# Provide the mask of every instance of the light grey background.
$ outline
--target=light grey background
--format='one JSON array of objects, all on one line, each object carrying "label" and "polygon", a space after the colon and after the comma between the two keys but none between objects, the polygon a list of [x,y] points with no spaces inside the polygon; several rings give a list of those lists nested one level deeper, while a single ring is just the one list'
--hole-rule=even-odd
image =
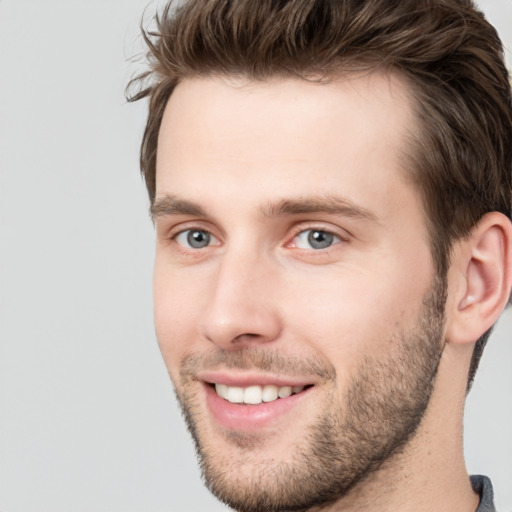
[{"label": "light grey background", "polygon": [[[146,193],[138,171],[138,147],[144,123],[145,105],[125,105],[122,89],[137,66],[125,60],[140,50],[138,26],[145,0],[2,0],[0,8],[0,512],[212,512],[226,510],[203,489],[195,463],[193,449],[174,402],[171,386],[157,348],[152,323],[151,282],[154,231],[148,218]],[[485,355],[476,384],[468,400],[466,431],[467,460],[470,472],[486,473],[494,480],[499,511],[512,512],[512,316],[509,310],[501,321]],[[481,4],[512,49],[512,1],[482,0]]]}]

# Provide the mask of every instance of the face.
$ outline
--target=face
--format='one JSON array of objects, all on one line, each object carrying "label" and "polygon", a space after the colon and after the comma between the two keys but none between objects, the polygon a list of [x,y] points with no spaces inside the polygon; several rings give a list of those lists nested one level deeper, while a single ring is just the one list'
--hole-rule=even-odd
[{"label": "face", "polygon": [[426,227],[418,195],[406,178],[405,155],[407,136],[415,126],[406,89],[396,77],[373,75],[320,84],[293,79],[275,79],[264,82],[228,81],[220,78],[188,79],[176,87],[165,110],[158,145],[156,199],[153,210],[157,233],[154,291],[156,331],[161,350],[199,452],[206,481],[216,495],[237,510],[298,510],[336,501],[365,483],[402,451],[424,417],[440,355],[443,330],[444,283],[435,280]]}]

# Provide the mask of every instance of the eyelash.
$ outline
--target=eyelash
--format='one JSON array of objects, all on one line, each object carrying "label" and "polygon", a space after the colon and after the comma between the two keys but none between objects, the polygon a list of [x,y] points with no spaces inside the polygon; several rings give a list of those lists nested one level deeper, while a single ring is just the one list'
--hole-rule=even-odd
[{"label": "eyelash", "polygon": [[190,234],[195,233],[201,233],[206,234],[209,240],[207,241],[209,242],[213,239],[218,241],[217,237],[216,237],[209,231],[205,229],[197,228],[188,228],[177,233],[170,238],[176,242],[176,243],[182,247],[187,250],[194,250],[194,251],[211,246],[210,242],[204,247],[194,247],[186,246],[178,241],[179,237],[188,233]]},{"label": "eyelash", "polygon": [[[312,251],[316,252],[325,251],[329,249],[333,246],[343,241],[342,237],[330,230],[325,229],[316,227],[311,227],[306,229],[300,229],[293,235],[292,240],[293,246],[300,250],[307,251]],[[315,233],[321,233],[328,238],[332,238],[331,243],[325,247],[320,247],[316,248],[311,246],[312,244],[310,238],[310,236]],[[310,246],[309,248],[299,247],[299,243],[303,242],[306,241]],[[306,240],[299,241],[299,237],[306,238]],[[293,243],[296,239],[298,242]],[[309,235],[305,235],[309,233]]]},{"label": "eyelash", "polygon": [[[285,247],[293,247],[300,251],[311,252],[326,252],[332,247],[342,242],[348,242],[347,238],[338,233],[333,230],[326,229],[322,226],[299,226],[294,230],[293,235],[289,238],[290,242],[285,243]],[[210,230],[200,226],[190,226],[175,233],[170,236],[170,240],[171,240],[181,247],[182,250],[189,252],[196,252],[202,249],[206,249],[219,244],[209,244],[203,247],[191,247],[179,242],[178,238],[188,233],[197,232],[205,233],[218,242],[219,240]],[[328,246],[318,248],[310,247],[306,248],[298,246],[297,238],[302,235],[304,236],[309,232],[316,232],[332,237],[333,241]],[[308,234],[308,242],[311,247],[310,239]]]}]

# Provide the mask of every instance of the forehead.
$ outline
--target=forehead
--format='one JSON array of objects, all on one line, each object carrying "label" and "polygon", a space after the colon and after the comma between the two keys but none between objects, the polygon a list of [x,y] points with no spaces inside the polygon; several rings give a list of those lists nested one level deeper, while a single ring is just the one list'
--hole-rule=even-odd
[{"label": "forehead", "polygon": [[398,76],[374,73],[361,76],[353,76],[325,83],[309,82],[301,79],[273,78],[266,81],[250,81],[246,79],[227,79],[218,77],[186,79],[177,86],[166,107],[159,136],[157,162],[156,195],[179,193],[187,198],[205,199],[215,191],[220,201],[231,199],[243,189],[246,200],[253,198],[278,200],[286,187],[288,195],[329,194],[341,187],[343,194],[356,201],[363,201],[362,193],[378,192],[381,199],[392,198],[392,188],[405,179],[404,160],[409,135],[414,126],[410,96],[404,82]]}]

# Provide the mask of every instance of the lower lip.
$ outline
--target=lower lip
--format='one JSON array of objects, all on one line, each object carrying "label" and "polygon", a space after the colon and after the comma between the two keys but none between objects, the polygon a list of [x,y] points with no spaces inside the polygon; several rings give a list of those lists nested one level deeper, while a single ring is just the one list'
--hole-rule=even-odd
[{"label": "lower lip", "polygon": [[270,425],[278,421],[285,415],[293,410],[303,399],[306,395],[310,393],[312,388],[307,389],[284,399],[279,398],[271,402],[263,402],[257,405],[240,404],[232,403],[220,397],[216,392],[213,386],[205,384],[206,400],[208,408],[216,422],[223,428],[236,431],[250,432],[254,432]]}]

